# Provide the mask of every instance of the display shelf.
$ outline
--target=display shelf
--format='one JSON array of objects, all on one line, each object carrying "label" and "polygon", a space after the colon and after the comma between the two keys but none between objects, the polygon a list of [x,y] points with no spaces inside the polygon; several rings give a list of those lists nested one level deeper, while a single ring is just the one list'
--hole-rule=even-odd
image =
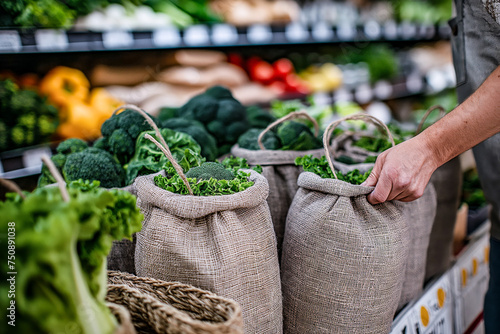
[{"label": "display shelf", "polygon": [[381,24],[374,21],[359,25],[343,25],[331,26],[321,22],[311,26],[305,26],[299,23],[291,23],[285,26],[277,26],[258,24],[243,28],[225,24],[203,25],[195,25],[182,30],[172,27],[167,27],[151,31],[137,31],[119,30],[100,32],[85,32],[69,30],[55,30],[49,29],[27,30],[5,29],[0,30],[0,54],[70,52],[161,49],[196,48],[272,45],[338,43],[348,43],[374,41],[402,42],[409,41],[430,41],[448,39],[450,34],[449,27],[445,25],[429,25],[415,24],[406,22],[398,23],[391,21]]},{"label": "display shelf", "polygon": [[58,144],[45,144],[8,151],[0,153],[0,178],[9,179],[15,179],[28,176],[36,175],[41,173],[42,163],[41,157],[44,155],[51,157],[55,152],[55,148]]}]

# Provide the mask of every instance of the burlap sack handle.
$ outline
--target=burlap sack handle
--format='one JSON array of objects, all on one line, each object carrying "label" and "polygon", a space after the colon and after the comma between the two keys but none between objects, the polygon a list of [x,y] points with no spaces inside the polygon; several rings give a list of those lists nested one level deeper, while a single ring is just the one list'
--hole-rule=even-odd
[{"label": "burlap sack handle", "polygon": [[66,188],[66,184],[62,176],[52,161],[49,157],[50,156],[43,154],[45,155],[42,155],[41,159],[48,168],[52,176],[55,178],[59,188],[62,198],[64,202],[68,202],[70,197],[69,196],[68,190]]},{"label": "burlap sack handle", "polygon": [[439,118],[441,118],[446,114],[446,110],[440,105],[436,105],[431,107],[426,111],[426,112],[422,118],[416,130],[415,135],[417,135],[421,132],[425,121],[432,111],[439,109],[440,111]]},{"label": "burlap sack handle", "polygon": [[21,198],[25,199],[26,197],[19,186],[14,182],[3,178],[0,178],[0,184],[9,190],[15,192],[19,195],[21,196]]},{"label": "burlap sack handle", "polygon": [[184,174],[181,166],[177,162],[171,153],[168,145],[163,137],[160,132],[156,124],[146,112],[142,109],[134,105],[127,104],[119,107],[112,113],[115,115],[120,111],[124,109],[130,109],[142,115],[154,130],[161,143],[161,144],[151,136],[148,134],[145,135],[145,138],[153,142],[165,155],[169,161],[170,161],[177,172],[180,175],[186,186],[190,195],[194,195],[185,175]]},{"label": "burlap sack handle", "polygon": [[352,120],[361,120],[370,122],[378,127],[383,129],[386,133],[388,138],[393,146],[396,146],[392,135],[386,124],[375,117],[368,114],[362,113],[358,113],[356,114],[350,115],[335,121],[331,122],[327,127],[323,135],[323,144],[326,158],[334,176],[336,180],[337,177],[332,161],[333,160],[329,149],[331,136],[335,128],[341,123],[345,121]]},{"label": "burlap sack handle", "polygon": [[193,195],[193,192],[185,175],[183,171],[181,166],[178,164],[168,148],[168,146],[164,147],[156,140],[150,135],[146,133],[145,138],[147,139],[154,143],[164,154],[167,158],[173,165],[175,169],[183,181],[187,188],[190,195]]},{"label": "burlap sack handle", "polygon": [[285,116],[277,120],[272,123],[258,135],[258,143],[261,150],[266,150],[262,142],[263,136],[269,131],[277,125],[289,120],[297,118],[305,118],[309,120],[313,123],[315,131],[315,136],[318,136],[319,132],[319,126],[316,120],[312,117],[305,111],[294,111],[296,112],[292,112]]}]

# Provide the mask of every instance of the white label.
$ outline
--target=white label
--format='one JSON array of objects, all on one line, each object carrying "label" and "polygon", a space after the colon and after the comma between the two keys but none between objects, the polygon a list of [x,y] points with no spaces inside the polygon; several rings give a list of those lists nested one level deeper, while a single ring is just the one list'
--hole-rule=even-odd
[{"label": "white label", "polygon": [[203,25],[193,25],[195,26],[191,26],[184,31],[184,40],[185,44],[192,46],[200,45],[204,45],[209,43],[209,34],[207,26]]},{"label": "white label", "polygon": [[364,32],[366,36],[370,39],[376,39],[380,38],[381,32],[381,27],[378,22],[374,21],[367,21],[364,27]]},{"label": "white label", "polygon": [[153,31],[152,38],[152,42],[155,46],[160,47],[178,46],[181,42],[181,38],[179,30],[173,27],[167,27]]},{"label": "white label", "polygon": [[238,35],[237,31],[235,27],[227,24],[217,24],[212,27],[212,40],[215,45],[223,45],[234,44],[238,42]]},{"label": "white label", "polygon": [[3,51],[14,51],[18,52],[22,49],[22,45],[20,37],[17,31],[13,30],[7,30],[5,31],[0,31],[0,50]]},{"label": "white label", "polygon": [[265,25],[257,24],[249,27],[247,31],[247,37],[249,42],[254,43],[261,43],[270,42],[272,39],[272,32],[269,26]]},{"label": "white label", "polygon": [[311,33],[313,38],[317,41],[330,41],[333,37],[334,35],[332,27],[325,22],[319,22],[312,27],[312,31]]},{"label": "white label", "polygon": [[309,33],[306,28],[302,24],[296,23],[292,23],[288,25],[287,24],[285,31],[285,35],[288,40],[292,42],[301,42],[305,41],[309,37]]},{"label": "white label", "polygon": [[105,32],[102,35],[104,47],[108,49],[113,49],[118,48],[129,47],[133,45],[134,41],[133,36],[131,32],[127,31],[115,30],[117,31],[113,31]]},{"label": "white label", "polygon": [[43,29],[35,31],[35,38],[38,49],[42,51],[55,50],[64,50],[68,48],[68,39],[66,34],[64,30]]},{"label": "white label", "polygon": [[41,156],[46,155],[50,157],[51,157],[51,151],[49,147],[38,147],[40,148],[31,149],[24,152],[23,151],[23,156],[22,158],[24,167],[27,168],[35,167],[43,165],[42,164]]}]

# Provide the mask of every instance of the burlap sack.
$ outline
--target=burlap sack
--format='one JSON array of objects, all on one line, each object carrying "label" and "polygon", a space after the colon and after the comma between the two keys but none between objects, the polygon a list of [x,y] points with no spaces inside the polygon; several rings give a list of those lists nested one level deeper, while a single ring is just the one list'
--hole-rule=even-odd
[{"label": "burlap sack", "polygon": [[407,303],[418,297],[421,293],[424,286],[428,247],[432,228],[436,213],[437,203],[436,192],[432,183],[428,183],[423,195],[418,199],[411,202],[401,202],[401,208],[409,229],[410,238],[408,246],[408,257],[406,265],[405,274],[401,297],[398,306],[398,310],[402,309]]},{"label": "burlap sack", "polygon": [[128,315],[128,321],[139,333],[151,333],[214,334],[243,334],[243,324],[240,306],[234,301],[217,295],[208,291],[199,289],[193,286],[174,282],[167,282],[146,277],[140,277],[116,271],[108,271],[108,290],[106,299],[125,309]]},{"label": "burlap sack", "polygon": [[132,323],[131,316],[129,312],[128,312],[126,308],[118,304],[107,302],[108,307],[116,318],[118,322],[118,325],[113,333],[114,334],[136,334],[136,331]]},{"label": "burlap sack", "polygon": [[442,274],[450,267],[453,255],[453,233],[455,225],[457,212],[460,204],[460,197],[462,186],[462,175],[460,161],[458,156],[438,168],[433,174],[430,181],[435,187],[437,198],[437,209],[431,232],[427,255],[425,275],[425,280],[427,281]]},{"label": "burlap sack", "polygon": [[142,230],[136,235],[135,266],[137,275],[168,281],[176,281],[195,286],[234,300],[241,305],[244,323],[245,333],[282,333],[282,310],[281,291],[276,241],[268,205],[266,201],[269,189],[266,179],[252,170],[250,180],[256,182],[253,186],[237,194],[218,196],[200,196],[180,195],[171,193],[156,186],[153,179],[156,174],[138,177],[135,182],[140,207],[145,216]]},{"label": "burlap sack", "polygon": [[[236,157],[245,158],[251,167],[259,165],[262,167],[262,175],[268,180],[269,188],[269,195],[267,199],[277,240],[278,256],[280,257],[287,213],[294,196],[298,188],[297,183],[298,175],[303,171],[301,166],[295,166],[295,158],[307,155],[312,155],[319,158],[323,153],[323,149],[305,151],[277,150],[268,150],[261,144],[261,150],[251,150],[239,147],[239,145],[234,145],[231,150],[231,154]],[[260,139],[262,139],[263,134],[284,121],[301,117],[309,119],[315,126],[317,132],[319,128],[316,121],[305,112],[293,112],[269,125],[261,134]]]},{"label": "burlap sack", "polygon": [[[355,185],[334,179],[324,179],[310,172],[302,172],[297,180],[299,188],[290,207],[285,230],[281,268],[283,299],[284,333],[388,333],[401,296],[408,253],[409,233],[401,208],[397,202],[388,202],[373,206],[367,200],[366,196],[374,188]],[[331,124],[325,132],[324,145],[328,146]],[[332,170],[334,170],[329,152],[325,149]]]}]

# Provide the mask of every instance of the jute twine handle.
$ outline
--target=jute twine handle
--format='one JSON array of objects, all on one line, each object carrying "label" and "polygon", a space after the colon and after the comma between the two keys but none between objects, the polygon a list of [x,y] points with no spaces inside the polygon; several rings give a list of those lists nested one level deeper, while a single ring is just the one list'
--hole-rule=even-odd
[{"label": "jute twine handle", "polygon": [[439,118],[441,118],[446,114],[446,110],[440,105],[436,105],[429,108],[424,115],[421,120],[417,127],[415,135],[417,135],[421,132],[425,121],[432,111],[439,109],[440,111]]},{"label": "jute twine handle", "polygon": [[160,132],[156,124],[146,112],[142,109],[134,105],[128,104],[121,106],[114,111],[112,115],[116,115],[120,110],[129,109],[133,110],[142,115],[154,130],[161,143],[161,144],[154,138],[148,134],[143,137],[153,142],[164,154],[167,158],[172,164],[174,168],[181,177],[185,184],[187,188],[190,195],[193,195],[193,192],[181,167],[177,162],[169,149],[169,147],[164,138]]},{"label": "jute twine handle", "polygon": [[2,185],[9,190],[15,192],[21,196],[21,198],[25,199],[26,197],[19,186],[14,182],[3,178],[0,178],[0,184]]},{"label": "jute twine handle", "polygon": [[275,121],[269,125],[259,134],[258,139],[258,143],[261,150],[266,150],[262,142],[263,136],[269,131],[277,125],[289,120],[297,118],[305,118],[309,120],[313,123],[315,131],[315,136],[318,136],[319,132],[319,126],[316,120],[312,117],[305,111],[294,111],[296,112],[292,112],[285,116]]},{"label": "jute twine handle", "polygon": [[52,176],[55,178],[59,188],[62,198],[64,202],[68,202],[70,197],[66,187],[66,184],[63,178],[58,170],[48,155],[44,154],[41,158],[44,163],[48,168]]},{"label": "jute twine handle", "polygon": [[358,113],[356,114],[350,115],[335,121],[331,122],[327,127],[323,135],[323,144],[326,158],[331,169],[335,179],[338,179],[332,162],[332,158],[331,153],[329,149],[331,137],[334,129],[341,123],[345,121],[352,120],[360,120],[367,121],[371,123],[384,130],[387,134],[387,136],[392,145],[392,146],[396,146],[392,135],[386,124],[375,117],[368,114],[362,113]]}]

